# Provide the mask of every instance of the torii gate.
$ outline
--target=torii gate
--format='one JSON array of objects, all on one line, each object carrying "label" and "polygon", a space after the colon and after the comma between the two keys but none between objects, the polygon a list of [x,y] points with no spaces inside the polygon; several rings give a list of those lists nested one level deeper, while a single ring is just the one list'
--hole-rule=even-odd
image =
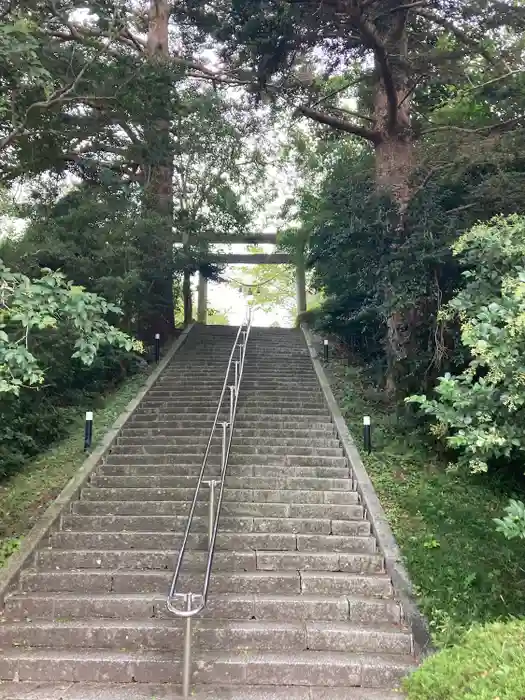
[{"label": "torii gate", "polygon": [[[238,254],[232,253],[211,255],[207,260],[224,264],[295,264],[296,270],[296,288],[297,310],[298,314],[306,311],[306,284],[304,251],[300,250],[295,256],[285,253],[242,253]],[[238,243],[255,244],[268,243],[275,244],[277,240],[277,235],[273,233],[251,233],[243,236],[239,236],[213,241],[213,243]],[[199,274],[198,291],[197,318],[199,323],[205,324],[207,320],[207,304],[208,288],[207,279]],[[188,300],[184,299],[185,309]],[[191,293],[188,289],[186,293]]]}]

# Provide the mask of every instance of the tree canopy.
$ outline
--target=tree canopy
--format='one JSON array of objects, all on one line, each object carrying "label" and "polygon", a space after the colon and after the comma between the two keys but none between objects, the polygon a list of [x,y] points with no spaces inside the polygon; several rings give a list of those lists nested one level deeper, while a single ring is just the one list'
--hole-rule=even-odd
[{"label": "tree canopy", "polygon": [[[282,204],[280,245],[293,255],[307,255],[312,290],[322,302],[312,316],[374,366],[386,392],[393,398],[431,392],[446,371],[460,377],[472,357],[460,320],[442,311],[468,288],[454,246],[476,223],[523,212],[525,103],[523,53],[524,6],[518,2],[476,0],[354,0],[350,2],[215,0],[209,2],[152,0],[146,3],[19,0],[6,5],[0,16],[0,180],[7,192],[18,193],[14,203],[1,202],[6,212],[25,221],[24,235],[3,242],[3,257],[8,267],[35,280],[46,279],[45,267],[122,309],[115,322],[121,330],[147,340],[157,331],[168,339],[180,314],[188,322],[192,308],[181,308],[181,296],[191,302],[190,277],[195,272],[219,280],[221,273],[210,257],[215,242],[255,230],[273,199],[273,212]],[[281,303],[292,316],[293,270],[254,269],[250,273],[262,307]]]}]

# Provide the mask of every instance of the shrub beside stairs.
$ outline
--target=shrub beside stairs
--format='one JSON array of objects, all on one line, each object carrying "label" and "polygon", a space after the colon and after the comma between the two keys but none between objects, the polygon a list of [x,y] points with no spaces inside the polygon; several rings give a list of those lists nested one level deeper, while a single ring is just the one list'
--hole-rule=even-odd
[{"label": "shrub beside stairs", "polygon": [[[253,328],[249,338],[207,610],[193,626],[193,697],[221,700],[395,700],[397,683],[415,664],[412,641],[362,505],[328,411],[302,334],[295,330]],[[180,697],[183,621],[166,612],[166,598],[177,550],[220,393],[236,328],[196,326],[121,432],[118,441],[37,555],[33,565],[22,572],[18,587],[6,600],[0,630],[0,700],[147,700]],[[207,491],[203,489],[180,587],[184,591],[200,592],[207,546]],[[209,475],[219,474],[219,441],[213,444]]]}]

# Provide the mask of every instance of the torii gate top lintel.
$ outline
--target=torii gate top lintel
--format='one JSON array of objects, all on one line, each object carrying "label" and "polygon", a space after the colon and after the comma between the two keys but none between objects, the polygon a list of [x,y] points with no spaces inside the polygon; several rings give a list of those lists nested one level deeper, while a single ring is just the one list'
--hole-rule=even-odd
[{"label": "torii gate top lintel", "polygon": [[[295,264],[296,268],[297,309],[298,315],[306,310],[306,286],[304,257],[300,255],[294,256],[287,253],[227,253],[225,254],[213,254],[207,258],[214,262],[226,264]],[[254,233],[229,238],[223,237],[219,240],[213,241],[213,243],[277,243],[277,233]],[[199,275],[198,298],[198,321],[205,324],[207,319],[207,280],[203,275]],[[185,309],[189,301],[185,299]]]}]

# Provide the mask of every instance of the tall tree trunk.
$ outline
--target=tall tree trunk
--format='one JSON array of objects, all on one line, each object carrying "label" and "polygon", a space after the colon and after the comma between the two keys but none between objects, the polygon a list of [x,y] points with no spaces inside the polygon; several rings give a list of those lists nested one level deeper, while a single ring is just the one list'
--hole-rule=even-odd
[{"label": "tall tree trunk", "polygon": [[148,248],[149,267],[148,271],[149,293],[151,304],[149,324],[151,330],[162,334],[164,338],[172,335],[174,328],[173,278],[174,272],[173,249],[174,245],[173,226],[173,149],[171,143],[171,81],[168,68],[169,52],[168,32],[170,8],[167,0],[150,0],[147,46],[152,82],[151,106],[153,113],[151,122],[145,125],[147,166],[145,174],[144,195],[144,209],[151,225],[151,237],[145,243]]},{"label": "tall tree trunk", "polygon": [[[375,123],[380,136],[375,145],[376,184],[378,191],[388,193],[398,207],[397,239],[392,245],[402,245],[406,236],[406,211],[411,195],[411,179],[415,163],[413,138],[410,123],[410,99],[408,95],[408,78],[400,61],[397,65],[390,66],[392,72],[386,77],[383,69],[383,78],[378,85],[375,103]],[[411,313],[399,305],[395,291],[395,280],[389,280],[384,287],[384,301],[387,309],[385,345],[387,360],[386,390],[390,393],[396,392],[399,362],[407,358],[411,341]],[[389,47],[389,54],[402,57],[406,51],[404,31],[395,38],[395,47]],[[386,78],[390,82],[386,86]]]}]

